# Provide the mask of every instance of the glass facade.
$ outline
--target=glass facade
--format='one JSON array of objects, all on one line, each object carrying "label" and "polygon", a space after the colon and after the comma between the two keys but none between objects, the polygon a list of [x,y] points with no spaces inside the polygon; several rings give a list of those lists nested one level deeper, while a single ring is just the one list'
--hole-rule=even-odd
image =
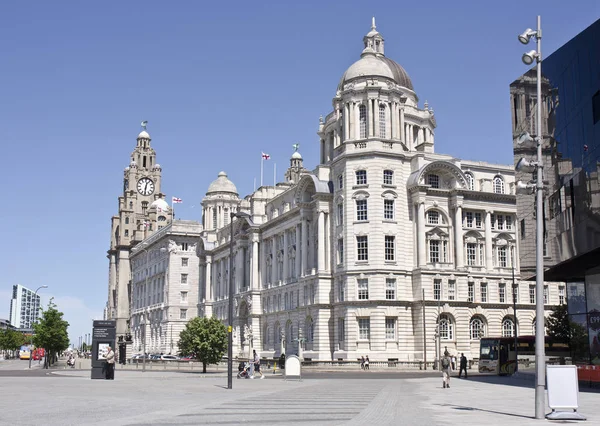
[{"label": "glass facade", "polygon": [[[587,347],[581,348],[577,358],[600,365],[600,104],[600,21],[600,19],[542,61],[542,124],[544,179],[544,251],[545,281],[567,281],[567,301],[570,320],[581,326],[581,332],[586,334]],[[533,68],[521,76],[510,85],[515,164],[522,158],[536,161],[537,151],[536,146],[524,146],[517,143],[518,137],[525,131],[537,137],[537,112],[536,69]],[[535,276],[535,194],[517,196],[521,275],[526,278]],[[530,183],[533,177],[531,173],[517,172],[517,180]]]}]

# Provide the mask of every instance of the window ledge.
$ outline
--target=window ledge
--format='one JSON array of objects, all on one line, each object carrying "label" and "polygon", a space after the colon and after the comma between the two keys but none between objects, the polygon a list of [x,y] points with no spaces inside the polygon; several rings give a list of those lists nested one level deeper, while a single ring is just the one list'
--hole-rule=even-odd
[{"label": "window ledge", "polygon": [[360,184],[356,185],[354,185],[353,184],[352,189],[360,189],[367,188],[370,186],[367,184]]},{"label": "window ledge", "polygon": [[354,221],[353,224],[367,224],[371,221],[367,220],[364,220],[360,221]]},{"label": "window ledge", "polygon": [[398,189],[396,185],[388,184],[382,184],[382,188]]},{"label": "window ledge", "polygon": [[397,261],[388,260],[384,261],[384,264],[387,265],[397,265],[397,262],[395,262]]},{"label": "window ledge", "polygon": [[366,261],[357,261],[356,260],[355,265],[359,266],[362,265],[367,265],[369,264],[368,260]]},{"label": "window ledge", "polygon": [[397,224],[397,221],[393,219],[383,219],[383,221],[381,222],[386,223],[393,224]]}]

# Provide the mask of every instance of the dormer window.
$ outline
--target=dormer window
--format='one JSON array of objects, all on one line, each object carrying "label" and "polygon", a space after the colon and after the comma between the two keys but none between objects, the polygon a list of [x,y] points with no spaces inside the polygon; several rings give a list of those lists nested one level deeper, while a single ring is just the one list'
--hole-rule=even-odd
[{"label": "dormer window", "polygon": [[493,181],[493,189],[494,193],[501,194],[505,193],[504,192],[504,182],[501,176],[496,176]]},{"label": "dormer window", "polygon": [[433,188],[440,188],[440,180],[438,175],[436,174],[428,174],[427,177],[427,184]]}]

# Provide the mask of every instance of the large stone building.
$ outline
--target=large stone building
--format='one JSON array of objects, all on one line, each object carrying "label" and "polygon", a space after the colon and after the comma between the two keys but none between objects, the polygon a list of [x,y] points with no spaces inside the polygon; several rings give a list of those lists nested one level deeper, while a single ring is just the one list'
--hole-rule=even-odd
[{"label": "large stone building", "polygon": [[129,165],[124,169],[122,194],[118,199],[118,214],[111,218],[111,234],[110,247],[108,251],[109,267],[108,299],[105,311],[105,319],[116,320],[116,329],[120,358],[126,354],[126,344],[131,342],[130,315],[131,293],[131,272],[130,257],[132,248],[154,232],[171,222],[172,217],[171,210],[164,200],[161,191],[161,167],[156,161],[156,154],[151,145],[151,139],[145,128],[137,136],[137,143],[131,155]]},{"label": "large stone building", "polygon": [[[243,200],[223,171],[210,186],[203,203],[203,229],[198,250],[200,266],[199,315],[213,315],[227,322],[229,275],[235,288],[234,355],[246,353],[250,339],[263,356],[297,353],[301,345],[304,357],[315,360],[354,359],[367,354],[373,360],[422,360],[427,345],[427,359],[432,360],[440,347],[478,358],[480,336],[512,335],[515,317],[512,306],[513,273],[516,273],[517,321],[521,326],[519,334],[533,334],[535,319],[535,286],[519,282],[519,253],[514,166],[461,160],[434,152],[436,120],[426,101],[422,106],[405,69],[384,55],[384,39],[373,24],[359,59],[343,74],[332,102],[333,111],[319,121],[320,164],[312,171],[305,170],[300,152],[293,153],[284,183],[261,187]],[[560,304],[558,284],[548,283],[542,296],[548,306]],[[230,238],[234,243],[233,268],[229,268]],[[433,344],[437,329],[439,344]]]}]

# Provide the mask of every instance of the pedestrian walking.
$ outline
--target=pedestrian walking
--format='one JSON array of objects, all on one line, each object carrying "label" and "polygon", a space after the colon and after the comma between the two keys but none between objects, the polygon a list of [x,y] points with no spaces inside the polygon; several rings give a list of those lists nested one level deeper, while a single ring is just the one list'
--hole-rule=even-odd
[{"label": "pedestrian walking", "polygon": [[453,354],[451,357],[451,363],[453,372],[454,371],[456,370],[456,358]]},{"label": "pedestrian walking", "polygon": [[368,370],[369,370],[369,358],[370,357],[366,356],[365,361],[365,369]]},{"label": "pedestrian walking", "polygon": [[444,356],[441,361],[443,380],[443,388],[450,388],[450,376],[451,362],[448,355],[444,355]]},{"label": "pedestrian walking", "polygon": [[361,360],[360,366],[361,370],[364,370],[365,368],[365,357],[363,356],[362,355]]},{"label": "pedestrian walking", "polygon": [[263,379],[265,378],[263,374],[260,370],[260,359],[257,353],[256,354],[256,350],[253,350],[254,374],[260,374],[260,378]]},{"label": "pedestrian walking", "polygon": [[106,372],[105,379],[108,380],[114,380],[114,372],[115,354],[111,347],[109,346],[108,345],[106,356],[105,354],[106,362]]},{"label": "pedestrian walking", "polygon": [[465,378],[466,380],[467,378],[467,359],[464,354],[465,353],[461,353],[460,363],[459,376],[457,377],[461,378],[462,371],[464,370]]}]

